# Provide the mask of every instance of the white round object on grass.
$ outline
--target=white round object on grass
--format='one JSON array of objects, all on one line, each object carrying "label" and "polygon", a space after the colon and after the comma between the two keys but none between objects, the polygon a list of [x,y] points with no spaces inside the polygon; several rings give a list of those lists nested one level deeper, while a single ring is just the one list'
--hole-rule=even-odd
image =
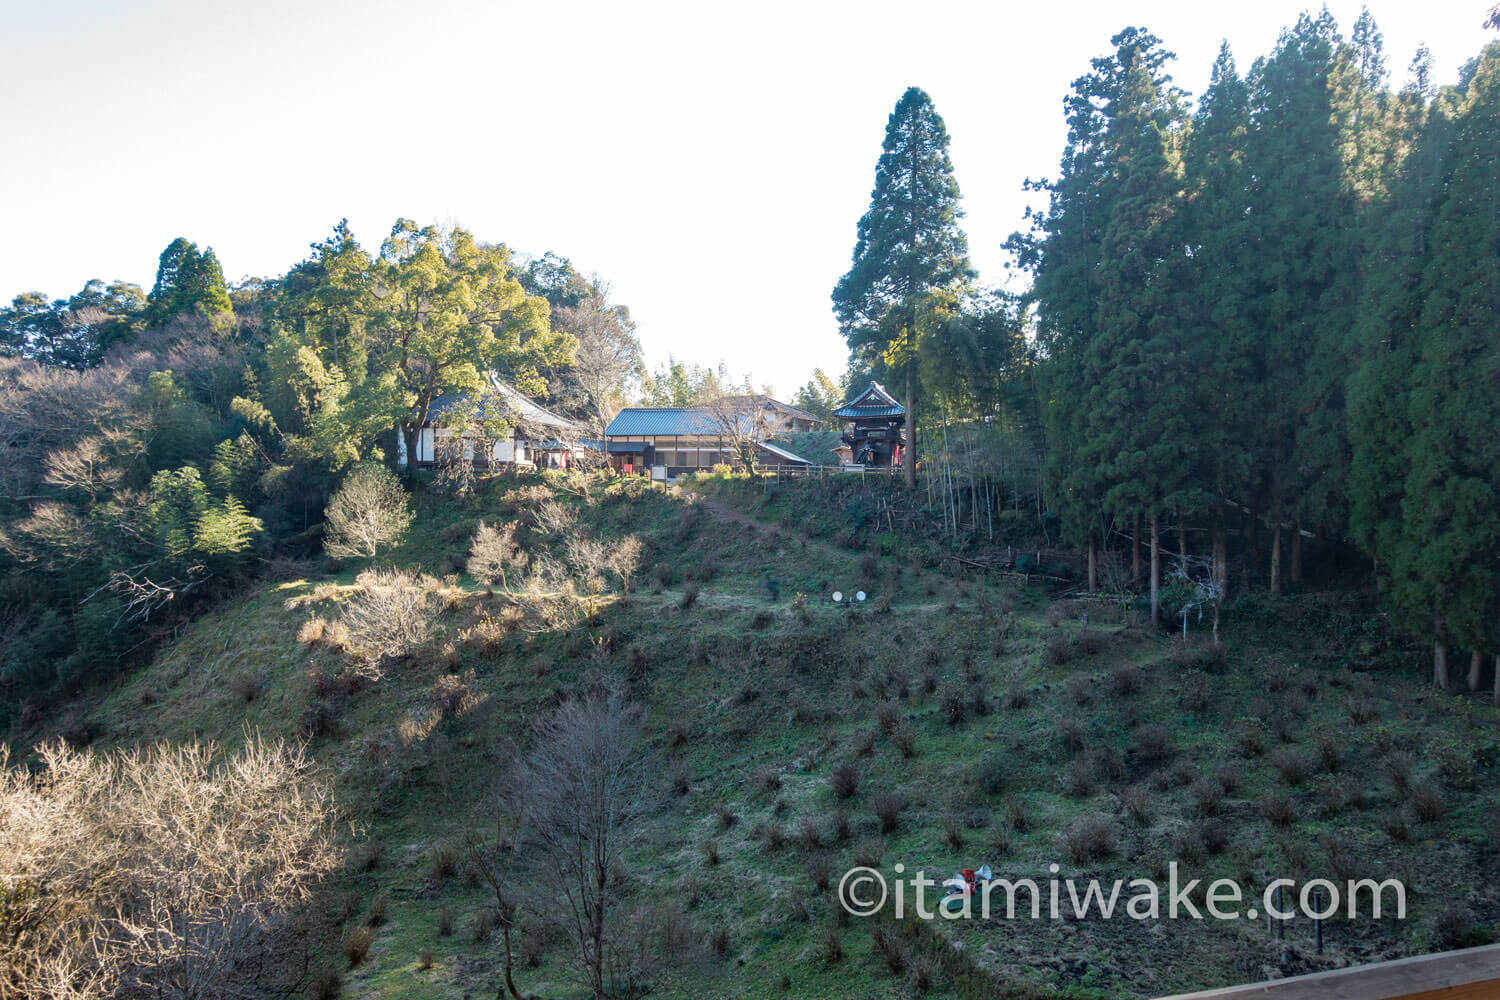
[{"label": "white round object on grass", "polygon": [[866,600],[866,594],[862,591],[858,591],[855,596],[855,600],[862,602]]},{"label": "white round object on grass", "polygon": [[832,594],[832,600],[836,603],[840,603],[843,598],[842,591],[834,591]]}]

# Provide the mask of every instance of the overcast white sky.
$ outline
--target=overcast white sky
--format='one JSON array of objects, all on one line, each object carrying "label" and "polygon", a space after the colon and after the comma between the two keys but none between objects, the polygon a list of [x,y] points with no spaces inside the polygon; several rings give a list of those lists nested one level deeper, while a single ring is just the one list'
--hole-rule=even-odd
[{"label": "overcast white sky", "polygon": [[[373,251],[397,217],[453,223],[531,254],[553,249],[607,278],[635,314],[650,363],[676,357],[728,367],[788,394],[818,365],[838,374],[847,355],[830,313],[829,291],[848,264],[858,217],[866,208],[886,118],[905,86],[925,87],[948,123],[973,259],[986,280],[1003,280],[1001,241],[1021,223],[1023,178],[1053,173],[1064,136],[1060,102],[1069,84],[1124,24],[1145,24],[1177,53],[1176,83],[1199,94],[1221,38],[1229,39],[1243,72],[1305,5],[1297,2],[857,3],[401,2],[0,0],[0,205],[8,238],[0,243],[0,298],[33,288],[64,297],[93,277],[151,283],[159,251],[178,234],[215,248],[230,278],[281,273],[343,216]],[[1492,0],[1373,0],[1392,72],[1400,81],[1419,40],[1430,45],[1443,83],[1492,36],[1481,27]],[[1347,35],[1358,2],[1329,4]]]}]

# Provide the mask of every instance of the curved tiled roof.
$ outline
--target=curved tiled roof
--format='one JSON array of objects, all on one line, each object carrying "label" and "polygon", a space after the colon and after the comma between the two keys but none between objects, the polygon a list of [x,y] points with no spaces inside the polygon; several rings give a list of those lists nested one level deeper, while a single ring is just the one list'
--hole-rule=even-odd
[{"label": "curved tiled roof", "polygon": [[533,429],[543,429],[560,437],[574,437],[584,432],[584,428],[579,424],[543,408],[505,382],[493,371],[486,376],[493,391],[479,403],[474,403],[466,394],[447,394],[435,400],[429,409],[429,422],[433,422],[444,413],[462,406],[472,406],[474,417],[481,417],[492,413],[496,416]]},{"label": "curved tiled roof", "polygon": [[846,402],[833,412],[833,417],[841,419],[852,419],[868,417],[902,416],[905,412],[904,407],[877,382],[871,382],[864,392]]}]

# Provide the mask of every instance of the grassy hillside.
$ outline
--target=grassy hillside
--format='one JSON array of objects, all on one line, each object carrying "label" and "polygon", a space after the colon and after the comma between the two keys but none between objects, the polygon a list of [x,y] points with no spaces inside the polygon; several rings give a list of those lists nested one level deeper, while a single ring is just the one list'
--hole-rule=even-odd
[{"label": "grassy hillside", "polygon": [[[309,620],[336,621],[363,565],[306,564],[302,576],[268,583],[192,623],[149,667],[69,714],[12,737],[24,743],[59,727],[106,747],[203,738],[233,746],[247,729],[308,739],[349,820],[349,865],[322,893],[321,947],[348,996],[433,998],[496,994],[501,940],[485,933],[486,891],[460,859],[465,817],[485,796],[533,718],[598,670],[622,673],[646,708],[651,788],[623,878],[630,903],[681,916],[655,996],[997,996],[1149,996],[1491,940],[1500,916],[1500,710],[1428,690],[1421,665],[1385,651],[1379,617],[1343,599],[1313,596],[1243,603],[1227,618],[1225,646],[1184,645],[1125,626],[1120,607],[942,574],[922,547],[838,545],[801,534],[797,522],[761,523],[759,506],[575,479],[497,478],[469,501],[421,493],[416,524],[401,546],[378,561],[426,572],[437,633],[420,653],[363,680]],[[1239,877],[1254,893],[1270,877],[1403,877],[1412,906],[1408,921],[1328,921],[1324,956],[1314,956],[1311,925],[1295,920],[1278,941],[1261,921],[903,921],[888,940],[883,920],[840,919],[829,887],[854,862],[925,869],[938,878],[987,862],[1009,877],[1043,880],[1054,861],[1067,876],[1160,876],[1171,859],[1194,877]],[[581,535],[608,542],[635,536],[645,549],[631,592],[597,586],[557,628],[531,632],[505,599],[462,572],[477,521],[532,523],[549,502],[568,508]],[[519,985],[536,996],[573,996],[566,939],[531,907],[521,914]],[[535,554],[559,549],[559,540],[535,526],[521,532]],[[352,966],[343,946],[368,924],[369,953]],[[828,593],[864,589],[871,599],[856,609],[831,603]],[[887,795],[905,802],[886,831],[875,813]]]}]

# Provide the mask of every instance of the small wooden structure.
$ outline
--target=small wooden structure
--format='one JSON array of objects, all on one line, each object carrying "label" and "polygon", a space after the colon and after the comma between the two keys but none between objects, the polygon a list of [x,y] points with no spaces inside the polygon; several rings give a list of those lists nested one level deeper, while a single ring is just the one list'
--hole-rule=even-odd
[{"label": "small wooden structure", "polygon": [[1497,1000],[1500,996],[1500,944],[1395,960],[1259,983],[1178,995],[1161,1000]]},{"label": "small wooden structure", "polygon": [[888,393],[879,382],[871,382],[863,392],[846,402],[832,413],[834,417],[849,424],[849,428],[840,438],[851,448],[853,464],[859,466],[888,467],[900,464],[901,450],[905,443],[903,428],[905,413],[905,407]]}]

